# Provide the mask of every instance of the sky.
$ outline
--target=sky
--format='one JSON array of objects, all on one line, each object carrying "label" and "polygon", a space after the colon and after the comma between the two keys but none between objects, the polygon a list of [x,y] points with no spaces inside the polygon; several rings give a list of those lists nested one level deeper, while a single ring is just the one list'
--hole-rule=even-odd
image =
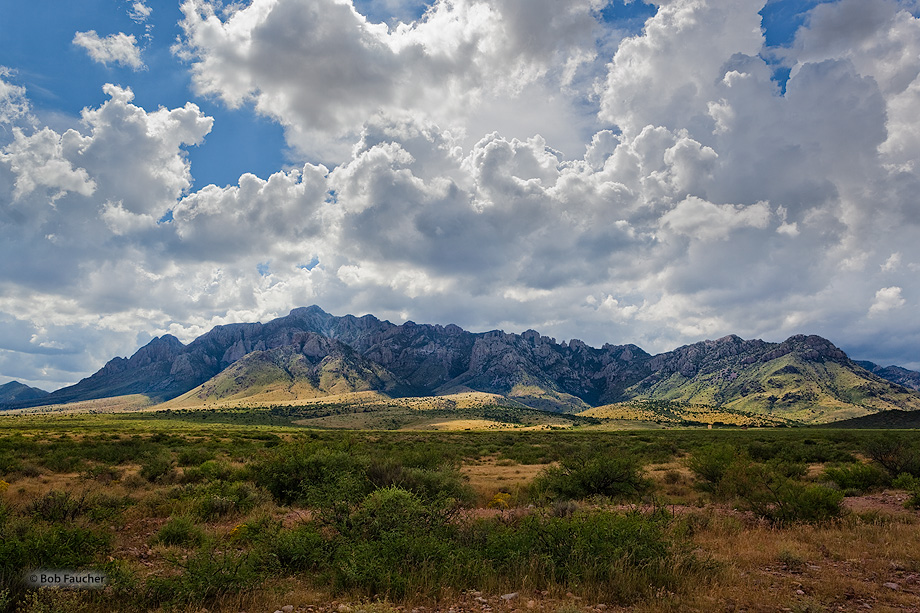
[{"label": "sky", "polygon": [[592,345],[633,343],[652,353],[730,334],[776,342],[798,333],[824,335],[854,358],[920,369],[920,4],[915,0],[566,0],[250,0],[86,0],[78,2],[0,0],[0,384],[13,380],[51,390],[76,382],[166,332],[186,342],[222,323],[266,321],[312,303],[335,315],[370,313],[393,322],[454,323],[471,331],[535,329],[560,341],[578,338]]}]

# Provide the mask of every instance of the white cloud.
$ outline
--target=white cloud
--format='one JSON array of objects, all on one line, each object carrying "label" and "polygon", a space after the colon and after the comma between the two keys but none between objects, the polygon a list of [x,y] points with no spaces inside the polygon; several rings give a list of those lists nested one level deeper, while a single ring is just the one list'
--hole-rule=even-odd
[{"label": "white cloud", "polygon": [[136,36],[122,33],[113,34],[103,38],[98,35],[94,29],[84,32],[77,32],[74,37],[73,44],[84,48],[94,61],[107,65],[111,63],[118,64],[137,70],[144,68],[144,64],[141,58],[141,51],[137,46]]},{"label": "white cloud", "polygon": [[[579,113],[573,100],[559,88],[572,79],[556,69],[561,63],[570,65],[567,74],[595,57],[593,46],[599,26],[589,0],[564,3],[517,0],[495,4],[474,0],[438,1],[419,21],[394,27],[371,23],[350,4],[328,0],[257,0],[246,6],[232,7],[221,16],[215,4],[198,0],[188,0],[182,5],[184,38],[176,50],[191,63],[194,84],[199,92],[218,96],[232,107],[249,102],[284,125],[290,142],[305,152],[334,162],[343,161],[365,122],[378,114],[393,118],[405,112],[462,130],[497,118],[536,131],[547,128],[543,114],[522,123],[523,110],[537,102],[566,115],[565,125]],[[508,98],[520,101],[512,108],[505,103]],[[472,144],[482,135],[470,134]]]},{"label": "white cloud", "polygon": [[25,135],[21,129],[13,128],[14,140],[0,152],[0,161],[7,163],[15,177],[13,199],[18,200],[30,194],[39,187],[49,188],[54,194],[51,200],[56,200],[71,191],[87,196],[91,195],[95,190],[95,183],[83,168],[74,168],[72,162],[65,153],[72,154],[81,146],[80,137],[75,133],[69,133],[63,137],[47,127],[29,136]]},{"label": "white cloud", "polygon": [[660,218],[661,228],[705,241],[728,238],[732,232],[742,228],[753,228],[762,229],[768,226],[772,216],[768,203],[762,202],[747,206],[726,204],[718,205],[693,197],[689,197],[677,204],[675,208]]},{"label": "white cloud", "polygon": [[30,105],[26,96],[26,91],[24,87],[18,86],[3,80],[12,76],[13,72],[4,66],[0,66],[0,124],[17,124],[22,121],[31,121],[30,109]]},{"label": "white cloud", "polygon": [[152,8],[145,4],[142,0],[138,0],[133,3],[128,11],[128,16],[137,23],[145,23],[149,18],[153,11]]},{"label": "white cloud", "polygon": [[876,292],[874,301],[869,309],[869,317],[877,316],[889,311],[903,307],[907,301],[901,296],[902,288],[897,286],[893,286],[880,289]]}]

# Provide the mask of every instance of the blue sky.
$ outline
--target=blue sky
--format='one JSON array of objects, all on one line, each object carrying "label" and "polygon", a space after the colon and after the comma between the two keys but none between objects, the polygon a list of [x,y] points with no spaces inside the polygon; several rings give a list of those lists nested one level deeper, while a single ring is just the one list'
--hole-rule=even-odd
[{"label": "blue sky", "polygon": [[534,328],[558,338],[581,338],[592,344],[633,342],[653,352],[730,333],[776,341],[796,333],[822,333],[857,358],[920,368],[920,327],[910,316],[920,299],[915,213],[920,153],[920,13],[914,0],[775,0],[628,2],[530,0],[427,2],[415,0],[256,0],[234,4],[205,0],[59,2],[0,3],[0,336],[0,384],[15,379],[50,389],[73,382],[166,331],[188,341],[216,324],[267,319],[313,302],[336,314],[369,312],[397,321],[453,322],[472,330]]}]

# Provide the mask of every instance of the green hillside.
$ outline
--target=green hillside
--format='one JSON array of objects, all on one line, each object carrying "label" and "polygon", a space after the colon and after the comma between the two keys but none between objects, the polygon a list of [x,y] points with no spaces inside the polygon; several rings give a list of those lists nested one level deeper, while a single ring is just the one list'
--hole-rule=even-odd
[{"label": "green hillside", "polygon": [[920,409],[920,396],[873,375],[861,368],[836,361],[804,360],[793,352],[775,359],[749,364],[731,364],[717,370],[689,377],[676,373],[651,384],[633,386],[629,391],[638,399],[679,401],[693,404],[710,405],[808,423],[824,423],[897,408],[912,410]]}]

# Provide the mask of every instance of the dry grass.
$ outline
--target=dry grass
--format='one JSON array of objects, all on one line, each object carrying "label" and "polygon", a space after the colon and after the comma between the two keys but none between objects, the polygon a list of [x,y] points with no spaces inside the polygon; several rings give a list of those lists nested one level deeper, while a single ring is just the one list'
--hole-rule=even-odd
[{"label": "dry grass", "polygon": [[537,465],[507,464],[492,457],[481,460],[474,464],[467,464],[461,467],[461,472],[468,478],[470,486],[475,490],[483,506],[498,493],[503,492],[513,494],[524,488],[541,472],[545,469],[547,465]]}]

